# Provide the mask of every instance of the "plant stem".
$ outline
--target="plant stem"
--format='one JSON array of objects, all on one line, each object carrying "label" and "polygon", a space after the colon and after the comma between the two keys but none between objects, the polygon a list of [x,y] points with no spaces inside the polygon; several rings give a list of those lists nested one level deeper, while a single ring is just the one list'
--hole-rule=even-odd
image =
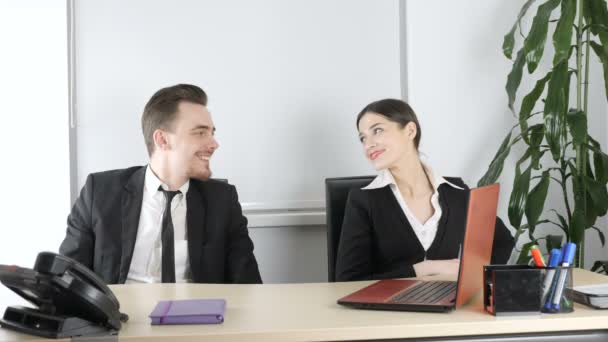
[{"label": "plant stem", "polygon": [[[585,64],[584,87],[584,95],[583,110],[585,115],[587,115],[588,101],[588,96],[589,74],[589,67],[590,45],[590,30],[587,30],[586,33],[585,44],[586,42],[585,53]],[[588,139],[585,139],[585,144],[587,140]]]},{"label": "plant stem", "polygon": [[[585,51],[585,70],[583,83],[584,87],[583,113],[584,115],[588,117],[588,96],[589,74],[589,67],[590,45],[590,29],[586,30],[585,44],[586,42]],[[584,252],[585,246],[584,235],[583,233],[583,238],[579,245],[579,249],[580,267],[584,269]],[[586,146],[588,140],[587,133],[584,137],[582,146]],[[581,151],[585,154],[583,155],[586,160],[587,156],[587,152],[580,147]],[[585,159],[585,165],[588,163]],[[588,131],[588,128],[585,129]],[[585,200],[586,202],[586,195]]]},{"label": "plant stem", "polygon": [[570,223],[572,222],[572,213],[568,198],[567,187],[567,177],[565,173],[562,168],[560,171],[562,178],[561,186],[565,205],[569,224]]},{"label": "plant stem", "polygon": [[[573,187],[575,199],[575,206],[580,208],[575,208],[580,214],[582,209],[582,216],[586,217],[587,206],[586,203],[586,192],[584,180],[584,176],[586,173],[586,158],[587,154],[583,147],[586,143],[586,135],[582,144],[576,146],[576,174],[572,176],[578,178],[578,190]],[[576,31],[577,47],[577,57],[576,55],[577,71],[576,75],[577,77],[577,111],[583,111],[582,97],[582,85],[584,81],[582,73],[582,46],[583,22],[584,0],[579,0],[578,26]],[[580,228],[575,225],[574,229],[582,229],[582,234],[577,234],[581,241],[573,241],[578,244],[577,249],[577,257],[578,267],[584,268],[584,258],[585,222],[577,222],[584,224]],[[584,116],[588,113],[582,112]]]},{"label": "plant stem", "polygon": [[577,109],[582,111],[582,104],[581,83],[582,81],[580,73],[582,69],[582,35],[583,13],[583,7],[584,5],[583,0],[579,0],[579,12],[578,25],[576,28],[577,51],[576,60],[577,68],[576,66],[577,83],[576,92]]},{"label": "plant stem", "polygon": [[524,227],[523,229],[523,225],[518,228],[514,237],[514,241],[517,243],[518,240],[519,242],[519,238],[523,233],[525,229]]}]

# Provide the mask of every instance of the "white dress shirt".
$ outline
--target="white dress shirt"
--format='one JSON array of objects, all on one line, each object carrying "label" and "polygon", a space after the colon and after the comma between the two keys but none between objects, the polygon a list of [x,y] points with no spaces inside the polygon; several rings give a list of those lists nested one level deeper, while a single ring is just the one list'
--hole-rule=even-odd
[{"label": "white dress shirt", "polygon": [[[162,246],[161,233],[163,214],[166,203],[165,194],[158,190],[161,185],[166,191],[169,187],[160,181],[148,165],[145,176],[142,205],[137,233],[133,255],[126,283],[156,283],[161,282],[162,256]],[[179,188],[180,193],[171,200],[171,212],[174,231],[175,270],[176,282],[189,282],[191,278],[189,270],[189,265],[186,229],[186,215],[187,209],[186,196],[189,186],[189,181]]]},{"label": "white dress shirt", "polygon": [[442,214],[442,210],[439,204],[439,194],[437,190],[441,184],[445,183],[457,189],[465,190],[464,189],[449,182],[444,178],[440,176],[436,178],[431,168],[423,161],[422,166],[430,181],[434,191],[431,197],[431,204],[434,210],[433,215],[425,222],[421,222],[411,211],[403,197],[391,172],[387,169],[380,171],[378,176],[368,185],[362,188],[364,190],[377,189],[389,185],[396,199],[425,251],[430,247],[436,235],[439,222]]}]

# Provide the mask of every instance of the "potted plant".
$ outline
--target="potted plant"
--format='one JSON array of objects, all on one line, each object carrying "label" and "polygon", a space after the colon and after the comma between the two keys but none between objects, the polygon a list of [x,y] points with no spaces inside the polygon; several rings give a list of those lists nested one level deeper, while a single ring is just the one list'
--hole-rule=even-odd
[{"label": "potted plant", "polygon": [[[505,56],[512,60],[516,39],[521,34],[523,43],[513,59],[513,66],[507,78],[506,89],[509,106],[517,121],[504,139],[485,174],[478,182],[479,186],[496,182],[501,174],[505,160],[514,145],[523,144],[525,148],[523,154],[519,155],[515,167],[515,176],[508,206],[509,221],[516,230],[515,241],[526,233],[530,241],[523,245],[517,263],[527,263],[529,247],[543,240],[547,250],[561,245],[563,238],[578,245],[575,266],[584,267],[584,234],[589,229],[596,231],[603,247],[606,237],[594,223],[608,211],[608,157],[601,149],[599,142],[589,135],[587,124],[588,110],[589,72],[603,72],[605,92],[608,97],[608,8],[605,0],[548,0],[539,5],[527,35],[523,34],[521,21],[535,0],[528,0],[523,6],[512,28],[504,37],[503,50]],[[546,41],[551,30],[554,51],[550,72],[539,76],[538,65],[544,55]],[[515,101],[525,68],[536,81],[534,87],[522,100],[519,108],[515,108]],[[562,196],[564,208],[544,208],[549,186],[557,186]],[[539,238],[534,232],[540,224],[552,224],[562,231],[563,235],[547,235]],[[599,58],[604,69],[590,71],[590,58]]]}]

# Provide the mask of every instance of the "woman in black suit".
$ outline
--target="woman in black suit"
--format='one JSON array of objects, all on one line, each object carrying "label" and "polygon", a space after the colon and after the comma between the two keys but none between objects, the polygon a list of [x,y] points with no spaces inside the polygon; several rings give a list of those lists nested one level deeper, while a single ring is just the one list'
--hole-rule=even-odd
[{"label": "woman in black suit", "polygon": [[[418,151],[421,135],[421,130],[416,115],[407,103],[394,99],[385,99],[368,104],[359,114],[356,123],[365,154],[379,174],[367,187],[350,191],[347,202],[337,257],[336,280],[341,281],[396,278],[420,276],[443,273],[457,274],[459,266],[459,249],[464,236],[465,217],[467,208],[468,188],[460,178],[442,177],[433,173],[432,169],[420,159]],[[506,263],[514,245],[513,238],[501,219],[497,218],[493,246],[492,263]]]}]

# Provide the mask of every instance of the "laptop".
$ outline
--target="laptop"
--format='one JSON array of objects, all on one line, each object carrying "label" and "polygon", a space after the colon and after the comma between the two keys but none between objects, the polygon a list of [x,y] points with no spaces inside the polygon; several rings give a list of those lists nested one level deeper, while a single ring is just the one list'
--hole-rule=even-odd
[{"label": "laptop", "polygon": [[463,305],[482,289],[483,279],[483,266],[490,264],[496,219],[499,189],[499,183],[470,190],[466,220],[464,239],[461,251],[460,264],[457,281],[436,281],[408,279],[401,280],[397,279],[381,280],[338,300],[338,304],[351,307],[365,309],[406,311],[447,312]]}]

